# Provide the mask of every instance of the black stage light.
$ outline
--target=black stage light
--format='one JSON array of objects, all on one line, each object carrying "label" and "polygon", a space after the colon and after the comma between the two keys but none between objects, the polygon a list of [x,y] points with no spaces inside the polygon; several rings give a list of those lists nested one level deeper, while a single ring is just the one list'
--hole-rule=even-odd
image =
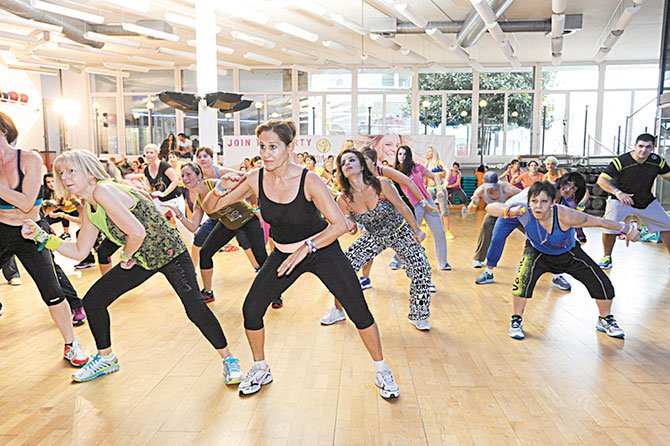
[{"label": "black stage light", "polygon": [[200,99],[197,95],[190,93],[165,91],[158,94],[158,98],[167,105],[186,112],[198,112],[198,104]]}]

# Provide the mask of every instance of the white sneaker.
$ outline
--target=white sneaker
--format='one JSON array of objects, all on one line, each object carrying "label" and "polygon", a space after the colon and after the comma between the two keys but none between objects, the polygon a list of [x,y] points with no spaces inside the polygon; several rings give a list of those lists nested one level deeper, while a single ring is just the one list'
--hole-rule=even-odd
[{"label": "white sneaker", "polygon": [[269,365],[263,367],[257,364],[254,364],[246,376],[241,382],[238,387],[239,395],[248,395],[253,394],[259,391],[263,385],[267,385],[273,381],[273,379]]},{"label": "white sneaker", "polygon": [[437,289],[433,282],[430,282],[429,286],[428,287],[428,291],[431,293],[436,293],[437,291]]},{"label": "white sneaker", "polygon": [[331,307],[323,316],[320,320],[321,325],[331,325],[336,323],[342,321],[346,320],[346,315],[344,309],[341,310],[335,307]]},{"label": "white sneaker", "polygon": [[239,360],[233,356],[226,356],[223,361],[223,372],[225,379],[225,384],[230,385],[239,384],[242,380],[244,376],[241,371],[239,365]]},{"label": "white sneaker", "polygon": [[430,323],[427,319],[423,320],[411,320],[410,318],[409,322],[417,328],[418,330],[423,331],[429,331],[431,327]]},{"label": "white sneaker", "polygon": [[92,380],[106,374],[110,374],[118,371],[120,367],[117,356],[113,353],[111,358],[106,359],[99,354],[96,354],[81,370],[72,375],[72,380],[79,382],[84,382]]},{"label": "white sneaker", "polygon": [[483,266],[482,262],[477,260],[474,260],[472,264],[472,267],[475,268],[482,268]]},{"label": "white sneaker", "polygon": [[605,332],[608,336],[618,338],[624,338],[625,334],[623,330],[619,327],[613,315],[609,315],[604,318],[599,316],[596,328],[598,331]]},{"label": "white sneaker", "polygon": [[509,332],[509,336],[514,339],[524,339],[525,335],[523,329],[523,322],[521,317],[516,315],[511,317]]},{"label": "white sneaker", "polygon": [[375,385],[379,387],[381,396],[386,399],[395,398],[399,398],[399,389],[396,383],[392,373],[390,369],[386,368],[384,371],[376,373],[375,381]]},{"label": "white sneaker", "polygon": [[67,345],[64,346],[64,350],[63,359],[69,361],[72,366],[77,367],[81,367],[89,362],[89,358],[83,351],[76,337],[71,346]]}]

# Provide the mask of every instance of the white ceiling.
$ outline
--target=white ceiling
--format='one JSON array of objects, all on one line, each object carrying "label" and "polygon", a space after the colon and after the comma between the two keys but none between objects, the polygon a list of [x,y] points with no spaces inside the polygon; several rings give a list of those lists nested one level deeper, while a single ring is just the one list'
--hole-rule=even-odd
[{"label": "white ceiling", "polygon": [[[419,67],[429,65],[419,63],[395,50],[387,48],[332,21],[326,16],[321,18],[301,12],[291,5],[304,4],[303,0],[245,0],[243,6],[271,17],[266,25],[258,25],[219,10],[217,20],[222,29],[218,36],[218,44],[235,49],[232,55],[219,55],[219,63],[230,62],[257,68],[269,65],[244,59],[242,55],[249,51],[281,60],[284,66],[322,66],[325,59],[348,65],[361,65],[361,53],[370,54],[395,66]],[[50,41],[33,45],[0,37],[0,50],[6,45],[12,46],[10,52],[0,51],[0,55],[7,63],[14,57],[28,61],[33,49],[62,58],[84,61],[90,66],[100,66],[104,61],[139,65],[128,59],[128,54],[175,62],[179,66],[188,66],[195,63],[187,58],[157,54],[157,48],[166,47],[194,53],[195,49],[187,45],[185,41],[195,38],[195,29],[172,24],[174,31],[180,38],[179,42],[169,42],[138,36],[125,37],[141,44],[139,50],[106,43],[104,49],[112,51],[111,56],[56,48],[58,42],[72,42],[60,34],[51,33]],[[646,0],[605,61],[641,61],[657,60],[659,56],[663,9],[663,0]],[[619,0],[569,0],[566,14],[583,14],[583,29],[564,38],[563,63],[592,61],[602,40],[611,16],[618,4]],[[57,4],[105,16],[105,26],[140,20],[162,20],[166,11],[194,16],[194,0],[151,0],[151,9],[145,14],[124,10],[103,0],[90,0],[86,4],[78,1],[52,0]],[[310,0],[328,9],[328,13],[338,13],[368,29],[371,18],[389,16],[404,22],[408,21],[393,8],[391,0]],[[429,62],[452,66],[463,66],[463,62],[426,35],[422,33],[398,35],[393,39],[396,43],[427,58]],[[411,6],[430,21],[463,20],[472,10],[469,0],[408,0]],[[515,33],[510,36],[521,63],[551,62],[550,39],[541,33]],[[515,0],[502,19],[545,19],[551,16],[551,0]],[[509,66],[509,63],[489,34],[485,34],[469,51],[474,59],[486,66]],[[277,31],[273,25],[284,21],[319,35],[316,44]],[[258,35],[276,43],[275,49],[267,49],[233,39],[231,31],[241,31]],[[355,48],[358,52],[354,57],[323,46],[323,40],[333,40]],[[0,22],[0,30],[21,34],[35,33],[32,29]],[[282,53],[282,46],[312,54],[320,59],[315,61]],[[235,11],[235,2],[219,0],[230,11]],[[10,14],[0,8],[0,14]]]}]

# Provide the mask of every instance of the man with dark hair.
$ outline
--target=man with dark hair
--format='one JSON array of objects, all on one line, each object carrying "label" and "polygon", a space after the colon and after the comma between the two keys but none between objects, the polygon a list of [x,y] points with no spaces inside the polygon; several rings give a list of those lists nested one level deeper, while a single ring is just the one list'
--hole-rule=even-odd
[{"label": "man with dark hair", "polygon": [[584,285],[592,298],[596,301],[599,313],[596,329],[612,337],[623,338],[624,334],[611,313],[612,301],[614,297],[614,289],[608,277],[582,249],[576,241],[574,227],[600,227],[614,231],[626,238],[626,242],[639,239],[639,233],[635,227],[627,224],[589,215],[555,203],[556,189],[550,182],[536,182],[529,188],[527,204],[514,204],[492,203],[486,206],[487,213],[496,217],[518,217],[519,221],[524,227],[527,240],[518,273],[513,285],[514,313],[510,321],[509,336],[515,339],[521,339],[525,337],[522,317],[527,301],[531,297],[537,280],[546,272],[570,274]]},{"label": "man with dark hair", "polygon": [[178,136],[176,151],[177,154],[180,159],[184,159],[191,160],[192,158],[194,148],[192,143],[190,139],[183,133],[179,133]]},{"label": "man with dark hair", "polygon": [[[600,174],[597,183],[603,190],[611,194],[607,201],[605,213],[605,218],[620,221],[631,215],[635,215],[646,225],[650,232],[660,232],[662,241],[670,252],[670,218],[651,192],[654,181],[659,174],[663,179],[670,180],[670,166],[662,157],[652,152],[655,142],[655,138],[652,134],[644,133],[637,137],[633,150],[613,159],[604,172]],[[598,265],[604,269],[609,269],[613,266],[611,256],[616,239],[616,231],[606,230],[602,236],[604,256]]]}]

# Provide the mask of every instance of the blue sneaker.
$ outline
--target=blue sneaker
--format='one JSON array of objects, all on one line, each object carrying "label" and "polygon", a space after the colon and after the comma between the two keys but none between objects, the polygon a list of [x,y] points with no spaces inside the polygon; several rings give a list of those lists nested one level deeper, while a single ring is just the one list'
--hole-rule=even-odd
[{"label": "blue sneaker", "polygon": [[228,385],[238,384],[243,380],[243,375],[239,366],[239,360],[233,356],[228,356],[224,357],[223,364],[223,373],[225,377],[225,383]]},{"label": "blue sneaker", "polygon": [[72,375],[72,380],[78,382],[84,382],[89,381],[104,375],[113,373],[118,371],[120,367],[116,354],[111,353],[111,357],[103,357],[99,354],[97,354],[80,370],[76,373]]},{"label": "blue sneaker", "polygon": [[598,264],[598,266],[602,269],[611,269],[612,267],[612,261],[611,256],[604,256]]},{"label": "blue sneaker", "polygon": [[485,271],[477,277],[475,281],[475,283],[480,285],[485,284],[489,284],[494,282],[494,274],[487,271]]},{"label": "blue sneaker", "polygon": [[365,277],[361,276],[359,279],[360,285],[362,289],[363,290],[372,288],[371,282],[370,278]]}]

